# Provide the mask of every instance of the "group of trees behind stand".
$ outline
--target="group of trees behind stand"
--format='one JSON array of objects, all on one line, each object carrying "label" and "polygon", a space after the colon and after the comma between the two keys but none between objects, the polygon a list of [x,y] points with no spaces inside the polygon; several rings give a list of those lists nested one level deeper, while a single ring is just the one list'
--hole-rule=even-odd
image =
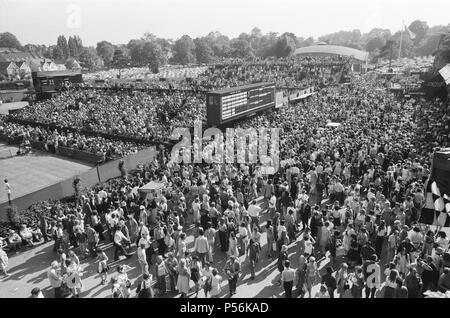
[{"label": "group of trees behind stand", "polygon": [[184,35],[176,40],[160,38],[150,33],[146,33],[139,39],[132,39],[126,44],[114,44],[107,41],[99,41],[95,47],[86,47],[79,36],[69,36],[68,40],[63,34],[58,37],[55,45],[50,46],[29,44],[23,46],[14,35],[8,32],[0,33],[0,47],[10,47],[34,53],[44,57],[59,60],[77,59],[82,67],[91,70],[104,68],[149,67],[152,72],[157,73],[160,67],[169,63],[182,65],[193,64],[207,64],[219,61],[226,58],[250,58],[286,57],[293,54],[296,48],[313,45],[316,40],[330,44],[350,47],[367,51],[373,56],[379,55],[380,51],[390,42],[397,44],[393,46],[393,56],[398,57],[401,46],[401,57],[427,56],[434,53],[443,34],[450,33],[450,24],[446,26],[440,25],[429,27],[426,21],[416,20],[407,26],[417,36],[413,39],[401,35],[402,29],[392,34],[389,29],[375,28],[364,34],[360,30],[342,31],[322,36],[315,40],[311,37],[306,38],[287,32],[280,34],[273,32],[263,34],[259,28],[255,27],[248,33],[241,33],[237,38],[231,38],[218,32],[212,32],[202,37],[192,38],[188,35]]}]

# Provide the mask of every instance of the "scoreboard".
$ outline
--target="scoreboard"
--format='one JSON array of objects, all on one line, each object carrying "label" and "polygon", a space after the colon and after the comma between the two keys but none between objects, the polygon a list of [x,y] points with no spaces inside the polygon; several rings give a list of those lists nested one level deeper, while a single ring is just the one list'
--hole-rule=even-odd
[{"label": "scoreboard", "polygon": [[220,125],[245,117],[249,116],[257,112],[274,107],[275,107],[275,83],[256,83],[258,84],[253,84],[213,91],[207,93],[207,125]]}]

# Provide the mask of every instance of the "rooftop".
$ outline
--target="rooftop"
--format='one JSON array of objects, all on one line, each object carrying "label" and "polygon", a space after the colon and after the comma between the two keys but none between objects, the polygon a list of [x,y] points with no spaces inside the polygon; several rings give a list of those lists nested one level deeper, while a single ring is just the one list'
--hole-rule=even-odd
[{"label": "rooftop", "polygon": [[330,45],[325,44],[321,43],[321,44],[300,48],[295,51],[295,55],[305,55],[324,54],[328,54],[341,55],[351,57],[364,62],[368,59],[368,53],[364,51],[359,50],[352,48],[342,46]]}]

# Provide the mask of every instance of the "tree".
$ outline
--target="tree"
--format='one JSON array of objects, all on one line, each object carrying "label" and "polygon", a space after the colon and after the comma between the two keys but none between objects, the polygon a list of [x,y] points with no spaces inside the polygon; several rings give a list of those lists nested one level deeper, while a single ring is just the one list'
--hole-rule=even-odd
[{"label": "tree", "polygon": [[138,66],[142,66],[146,64],[147,63],[145,54],[144,53],[144,48],[145,40],[135,39],[134,40],[130,40],[127,46],[130,52],[130,56],[132,64]]},{"label": "tree", "polygon": [[181,38],[176,41],[172,51],[174,51],[173,60],[176,63],[182,64],[184,65],[197,62],[196,61],[195,52],[195,44],[191,38],[187,35],[183,35]]},{"label": "tree", "polygon": [[[25,51],[30,53],[36,56],[41,57],[46,57],[45,55],[48,54],[48,48],[44,45],[27,44],[23,46],[23,47]],[[49,56],[46,56],[49,58],[51,58],[51,51]]]},{"label": "tree", "polygon": [[202,63],[206,64],[211,63],[214,59],[214,53],[209,44],[206,38],[197,38],[194,40],[195,48],[195,52],[198,63]]},{"label": "tree", "polygon": [[343,46],[354,47],[358,45],[356,44],[360,41],[361,37],[361,33],[360,30],[355,29],[357,30],[349,31],[341,31],[319,37],[319,41],[324,42],[326,42],[330,44]]},{"label": "tree", "polygon": [[295,51],[296,47],[295,40],[292,36],[288,35],[283,35],[278,39],[276,43],[273,51],[275,56],[279,58],[284,57],[290,56]]},{"label": "tree", "polygon": [[81,39],[79,36],[72,36],[74,37],[69,37],[68,45],[69,51],[70,56],[76,58],[74,59],[79,59],[81,52],[82,54],[83,48],[83,47]]},{"label": "tree", "polygon": [[67,59],[65,65],[67,69],[71,70],[75,69],[79,69],[80,67],[80,66],[74,58],[71,57]]},{"label": "tree", "polygon": [[368,41],[365,48],[367,49],[365,50],[371,53],[375,51],[377,49],[379,49],[383,47],[385,41],[380,37],[374,37]]},{"label": "tree", "polygon": [[429,28],[426,21],[415,20],[410,24],[409,29],[412,32],[416,35],[415,39],[413,41],[415,45],[419,44],[425,36],[427,31]]},{"label": "tree", "polygon": [[83,48],[79,58],[81,66],[90,70],[96,70],[102,67],[103,65],[103,61],[97,54],[96,50],[94,48],[88,47],[90,48]]},{"label": "tree", "polygon": [[154,42],[145,42],[143,50],[144,50],[144,54],[145,58],[147,64],[154,73],[159,73],[159,67],[167,63],[167,57],[164,51],[161,46],[157,41],[152,41]]},{"label": "tree", "polygon": [[211,32],[206,36],[206,40],[207,40],[212,50],[213,50],[214,56],[219,57],[225,57],[229,56],[230,52],[230,39],[226,36],[221,34],[221,33],[217,31],[215,32]]},{"label": "tree", "polygon": [[60,60],[64,59],[64,54],[60,46],[54,46],[53,50],[52,51],[52,59],[56,60]]},{"label": "tree", "polygon": [[[411,57],[413,54],[413,42],[409,37],[405,35],[401,36],[401,31],[397,31],[392,37],[392,41],[393,39],[396,43],[393,47],[393,57],[394,59],[398,58],[399,54],[400,48],[401,47],[401,52],[400,56],[403,58],[404,57]],[[401,40],[401,45],[400,44],[400,38]]]},{"label": "tree", "polygon": [[431,55],[437,50],[441,35],[437,34],[436,34],[429,36],[422,41],[420,46],[416,47],[415,50],[415,54],[418,56],[427,56]]},{"label": "tree", "polygon": [[23,50],[23,48],[21,44],[14,34],[13,34],[9,32],[3,32],[5,33],[0,33],[0,47],[14,48],[19,50]]},{"label": "tree", "polygon": [[435,53],[435,59],[433,67],[434,67],[436,71],[440,70],[443,67],[449,63],[450,63],[450,34],[442,34],[440,40],[440,44],[436,52]]},{"label": "tree", "polygon": [[264,58],[266,58],[270,56],[274,56],[276,55],[274,51],[277,43],[278,38],[278,34],[274,32],[270,32],[262,37],[260,41],[260,44],[257,52],[256,53],[257,56]]},{"label": "tree", "polygon": [[106,65],[110,64],[114,55],[115,47],[114,45],[107,41],[102,41],[97,43],[96,48],[97,54],[102,58]]},{"label": "tree", "polygon": [[254,28],[253,28],[248,38],[249,41],[253,51],[255,52],[258,51],[260,44],[261,39],[263,35],[262,34],[261,29],[260,29],[256,27]]},{"label": "tree", "polygon": [[62,57],[64,60],[71,56],[69,50],[68,43],[64,35],[60,35],[57,39],[57,45],[60,49],[62,54]]},{"label": "tree", "polygon": [[117,48],[114,52],[113,58],[111,63],[113,67],[119,68],[123,68],[128,66],[130,62],[130,59],[127,53],[124,49],[125,48]]},{"label": "tree", "polygon": [[298,47],[306,47],[310,46],[314,44],[314,39],[313,37],[309,37],[303,41],[299,43]]}]

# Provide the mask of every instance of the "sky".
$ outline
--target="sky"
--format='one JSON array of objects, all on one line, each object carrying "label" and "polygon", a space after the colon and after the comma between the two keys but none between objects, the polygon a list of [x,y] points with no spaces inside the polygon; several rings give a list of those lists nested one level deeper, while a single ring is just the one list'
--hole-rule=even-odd
[{"label": "sky", "polygon": [[79,35],[85,46],[94,46],[97,42],[105,40],[115,44],[128,43],[129,40],[139,38],[147,31],[159,37],[176,39],[187,33],[193,38],[206,35],[211,31],[218,31],[232,38],[243,32],[249,33],[254,27],[259,27],[263,33],[274,32],[290,32],[303,37],[315,37],[343,30],[359,29],[363,34],[375,27],[387,28],[394,32],[400,30],[404,21],[407,25],[418,18],[427,22],[429,26],[450,24],[450,0],[444,0],[320,0],[133,0],[0,0],[0,32],[12,32],[23,45],[28,43],[49,45],[56,44],[57,35],[63,34],[67,37],[71,35]]}]

